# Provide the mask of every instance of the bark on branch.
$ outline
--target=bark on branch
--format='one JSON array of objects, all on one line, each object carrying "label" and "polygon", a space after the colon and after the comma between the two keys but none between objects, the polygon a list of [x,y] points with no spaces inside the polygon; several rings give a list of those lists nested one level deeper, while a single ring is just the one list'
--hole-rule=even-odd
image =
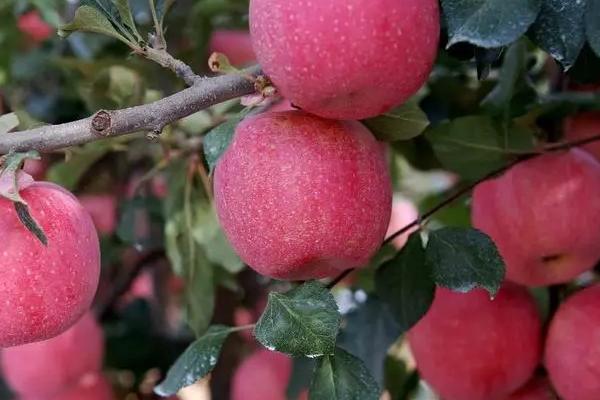
[{"label": "bark on branch", "polygon": [[78,121],[57,125],[50,125],[24,131],[7,133],[0,136],[0,154],[6,154],[12,151],[21,151],[35,150],[42,152],[48,152],[67,147],[88,143],[106,138],[119,136],[142,131],[160,133],[165,126],[192,114],[216,104],[235,98],[250,94],[255,92],[254,82],[248,79],[247,75],[257,75],[260,71],[258,66],[245,71],[244,76],[235,74],[199,79],[190,87],[158,101],[144,105],[118,110],[100,110],[90,117]]}]

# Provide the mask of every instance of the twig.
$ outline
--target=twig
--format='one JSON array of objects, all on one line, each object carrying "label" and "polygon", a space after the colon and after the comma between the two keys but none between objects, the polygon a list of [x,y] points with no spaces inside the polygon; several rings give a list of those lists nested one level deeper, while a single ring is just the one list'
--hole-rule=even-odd
[{"label": "twig", "polygon": [[[382,246],[385,246],[401,235],[416,227],[420,227],[423,221],[431,217],[439,211],[472,191],[478,185],[483,182],[493,178],[520,163],[540,156],[548,153],[561,151],[585,145],[593,142],[600,141],[600,134],[577,140],[547,145],[541,152],[533,152],[519,157],[512,162],[487,174],[481,178],[467,185],[445,199],[423,214],[417,219],[402,228],[384,240]],[[330,289],[335,286],[353,272],[356,269],[347,269],[331,281],[327,286]]]},{"label": "twig", "polygon": [[[191,87],[160,100],[149,104],[118,110],[111,111],[101,110],[92,116],[81,120],[59,125],[50,125],[24,131],[7,133],[0,136],[0,154],[7,154],[11,151],[21,151],[36,150],[40,152],[49,152],[63,148],[87,143],[107,138],[143,131],[149,131],[157,134],[161,132],[164,127],[169,124],[213,105],[235,98],[254,93],[254,83],[246,78],[238,75],[233,74],[203,79]],[[257,66],[246,71],[250,74],[255,75],[261,72]]]},{"label": "twig", "polygon": [[180,60],[175,58],[165,50],[163,49],[146,46],[140,52],[143,56],[150,60],[155,62],[163,67],[171,70],[189,86],[193,86],[197,83],[202,83],[203,78],[195,74],[190,66]]}]

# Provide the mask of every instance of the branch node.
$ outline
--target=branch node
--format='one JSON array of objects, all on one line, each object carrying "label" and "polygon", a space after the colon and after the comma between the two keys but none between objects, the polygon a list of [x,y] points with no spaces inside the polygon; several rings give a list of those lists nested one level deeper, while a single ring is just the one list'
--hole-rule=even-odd
[{"label": "branch node", "polygon": [[111,135],[111,130],[112,120],[111,116],[109,112],[105,110],[100,110],[93,116],[91,124],[91,128],[93,133],[100,136],[107,137]]}]

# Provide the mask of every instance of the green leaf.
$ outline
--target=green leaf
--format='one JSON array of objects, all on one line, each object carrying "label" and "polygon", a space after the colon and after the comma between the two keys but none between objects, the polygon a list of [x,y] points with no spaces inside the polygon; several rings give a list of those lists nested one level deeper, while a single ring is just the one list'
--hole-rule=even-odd
[{"label": "green leaf", "polygon": [[19,126],[19,120],[18,116],[14,113],[9,113],[0,116],[0,135],[3,134],[7,133],[11,131]]},{"label": "green leaf", "polygon": [[12,152],[7,155],[0,157],[0,198],[5,198],[13,202],[20,203],[26,205],[25,200],[20,196],[19,191],[26,185],[28,185],[33,182],[32,178],[21,170],[25,160],[30,159],[41,160],[38,152],[33,150],[25,153],[18,153]]},{"label": "green leaf", "polygon": [[256,325],[254,333],[258,341],[267,348],[295,356],[308,356],[312,357],[333,354],[337,334],[339,329],[341,317],[338,311],[337,305],[331,293],[321,284],[314,281],[310,281],[293,289],[286,293],[270,293],[267,306]]},{"label": "green leaf", "polygon": [[588,4],[588,8],[586,14],[586,19],[585,24],[586,30],[586,34],[590,47],[595,51],[596,55],[600,57],[600,0],[587,0]]},{"label": "green leaf", "polygon": [[48,170],[47,175],[48,180],[58,184],[69,190],[74,190],[82,177],[86,174],[91,167],[111,151],[112,145],[109,141],[91,143],[79,148],[75,149],[72,155],[65,161],[56,163]]},{"label": "green leaf", "polygon": [[383,385],[384,375],[384,365],[387,353],[392,345],[401,335],[402,331],[396,322],[395,315],[385,303],[375,296],[369,295],[366,301],[346,315],[344,327],[338,338],[338,347],[342,348],[362,360],[376,381]]},{"label": "green leaf", "polygon": [[234,117],[216,127],[206,134],[203,141],[203,146],[205,158],[208,164],[211,173],[214,169],[217,162],[221,156],[225,151],[233,138],[237,126],[241,121],[243,117]]},{"label": "green leaf", "polygon": [[510,125],[504,130],[504,126],[487,116],[467,116],[443,123],[428,130],[425,135],[432,146],[437,157],[443,166],[459,174],[466,179],[474,180],[482,177],[486,172],[490,172],[505,165],[516,156],[529,153],[533,150],[533,134],[529,131],[516,125]]},{"label": "green leaf", "polygon": [[302,392],[307,391],[310,385],[312,375],[316,365],[316,359],[302,357],[300,358],[293,358],[292,371],[288,384],[286,394],[288,399],[298,399],[302,393]]},{"label": "green leaf", "polygon": [[420,234],[417,232],[412,234],[403,249],[391,260],[382,265],[377,272],[376,279],[376,292],[383,301],[391,308],[393,315],[400,326],[401,331],[406,332],[423,317],[429,309],[433,301],[435,290],[435,286],[431,264],[427,263],[425,253],[421,239]]},{"label": "green leaf", "polygon": [[421,134],[429,124],[427,116],[415,101],[411,101],[400,106],[386,113],[376,117],[362,121],[380,141],[391,142],[401,140],[409,140]]},{"label": "green leaf", "polygon": [[115,4],[118,10],[121,19],[126,27],[134,34],[137,41],[139,43],[143,42],[143,39],[138,31],[132,14],[130,5],[128,0],[115,0]]},{"label": "green leaf", "polygon": [[[585,1],[561,0],[543,0],[542,9],[536,21],[531,28],[530,35],[534,42],[556,59],[565,69],[569,69],[575,62],[586,40],[585,27],[584,19],[587,5]],[[595,19],[600,18],[600,14],[597,14]]]},{"label": "green leaf", "polygon": [[448,28],[449,38],[448,46],[461,42],[468,42],[484,48],[500,47],[511,43],[524,34],[540,12],[542,0],[441,0],[442,5]]},{"label": "green leaf", "polygon": [[66,37],[76,31],[80,31],[97,33],[109,36],[119,40],[130,46],[130,42],[126,37],[119,33],[103,13],[94,7],[84,5],[77,9],[73,21],[60,27],[59,34],[62,37]]},{"label": "green leaf", "polygon": [[460,292],[467,292],[476,287],[481,287],[485,289],[493,296],[498,292],[505,275],[505,265],[493,241],[484,233],[476,229],[460,228],[444,228],[431,232],[426,250],[427,262],[431,264],[435,281],[439,285]]},{"label": "green leaf", "polygon": [[336,348],[334,355],[320,358],[313,376],[309,394],[310,400],[378,400],[380,395],[380,390],[376,382],[362,361],[340,348]]},{"label": "green leaf", "polygon": [[169,370],[164,381],[154,389],[155,393],[165,397],[174,395],[180,390],[193,384],[210,373],[216,365],[223,345],[229,334],[235,330],[225,326],[211,326],[205,334],[190,345]]}]

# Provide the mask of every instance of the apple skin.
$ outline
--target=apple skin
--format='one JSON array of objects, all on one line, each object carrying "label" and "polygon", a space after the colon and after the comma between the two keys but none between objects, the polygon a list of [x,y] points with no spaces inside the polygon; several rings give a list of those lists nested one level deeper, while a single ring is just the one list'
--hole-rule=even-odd
[{"label": "apple skin", "polygon": [[249,32],[242,30],[236,30],[218,29],[213,32],[209,41],[209,53],[218,52],[226,55],[232,65],[241,66],[256,62],[256,56],[253,49]]},{"label": "apple skin", "polygon": [[99,234],[104,235],[112,235],[116,229],[117,225],[117,201],[114,195],[108,194],[91,194],[89,195],[82,195],[78,197],[80,202],[90,215]]},{"label": "apple skin", "polygon": [[38,12],[34,10],[21,15],[18,19],[17,24],[18,29],[29,37],[34,43],[40,43],[48,39],[54,32],[53,28],[43,20]]},{"label": "apple skin", "polygon": [[249,19],[253,46],[260,64],[284,97],[303,110],[326,118],[358,120],[379,115],[404,102],[424,84],[432,68],[437,52],[440,26],[438,0],[339,0],[317,1],[293,0],[251,0]]},{"label": "apple skin", "polygon": [[103,341],[103,333],[91,313],[87,313],[72,327],[61,335],[45,341],[4,349],[0,354],[3,376],[14,391],[26,398],[36,399],[54,396],[68,388],[76,385],[82,377],[90,373],[96,373],[101,370],[104,352]]},{"label": "apple skin", "polygon": [[48,247],[44,245],[21,224],[11,201],[0,199],[0,232],[4,245],[0,253],[0,304],[0,347],[9,347],[49,339],[67,330],[89,309],[98,286],[100,270],[100,254],[98,237],[90,216],[73,195],[59,186],[44,182],[36,182],[21,191],[21,195],[28,204],[31,215],[39,224],[48,238]]},{"label": "apple skin", "polygon": [[600,205],[597,201],[600,197],[600,163],[583,150],[573,149],[563,153],[550,153],[518,164],[501,176],[478,185],[474,191],[472,206],[472,217],[473,225],[489,235],[497,246],[506,264],[508,280],[530,286],[541,286],[565,282],[592,268],[600,258]]},{"label": "apple skin", "polygon": [[436,390],[444,400],[491,400],[502,399],[525,384],[533,374],[541,356],[542,335],[540,318],[534,301],[525,288],[508,283],[498,292],[495,299],[491,301],[487,292],[477,289],[465,294],[452,292],[448,289],[438,288],[431,309],[408,333],[409,343],[421,376]]},{"label": "apple skin", "polygon": [[285,280],[302,280],[332,276],[346,269],[364,267],[382,243],[391,214],[391,183],[382,146],[364,126],[357,122],[327,120],[299,111],[267,113],[245,119],[237,128],[233,140],[217,164],[214,177],[214,196],[219,219],[226,235],[242,260],[262,275]]},{"label": "apple skin", "polygon": [[[565,123],[565,139],[568,141],[573,141],[588,138],[588,137],[600,135],[600,112],[584,112],[567,119]],[[596,141],[580,147],[592,154],[596,159],[600,160],[600,141]]]},{"label": "apple skin", "polygon": [[[415,205],[409,200],[397,195],[393,198],[391,216],[386,236],[386,238],[392,235],[414,221],[419,218],[419,213]],[[414,232],[419,227],[416,227],[397,237],[392,241],[392,245],[398,250],[402,248],[406,243],[410,234]]]},{"label": "apple skin", "polygon": [[545,353],[545,365],[553,384],[561,398],[565,400],[596,400],[600,398],[600,345],[600,284],[584,289],[568,298],[559,308],[551,321],[547,335]]},{"label": "apple skin", "polygon": [[98,373],[84,375],[75,386],[70,386],[59,393],[55,395],[41,398],[36,396],[32,396],[20,397],[19,400],[113,400],[115,399],[112,387],[109,381],[102,375]]},{"label": "apple skin", "polygon": [[558,398],[555,394],[550,384],[547,379],[540,377],[535,377],[528,383],[523,387],[506,398],[505,400],[558,400]]}]

